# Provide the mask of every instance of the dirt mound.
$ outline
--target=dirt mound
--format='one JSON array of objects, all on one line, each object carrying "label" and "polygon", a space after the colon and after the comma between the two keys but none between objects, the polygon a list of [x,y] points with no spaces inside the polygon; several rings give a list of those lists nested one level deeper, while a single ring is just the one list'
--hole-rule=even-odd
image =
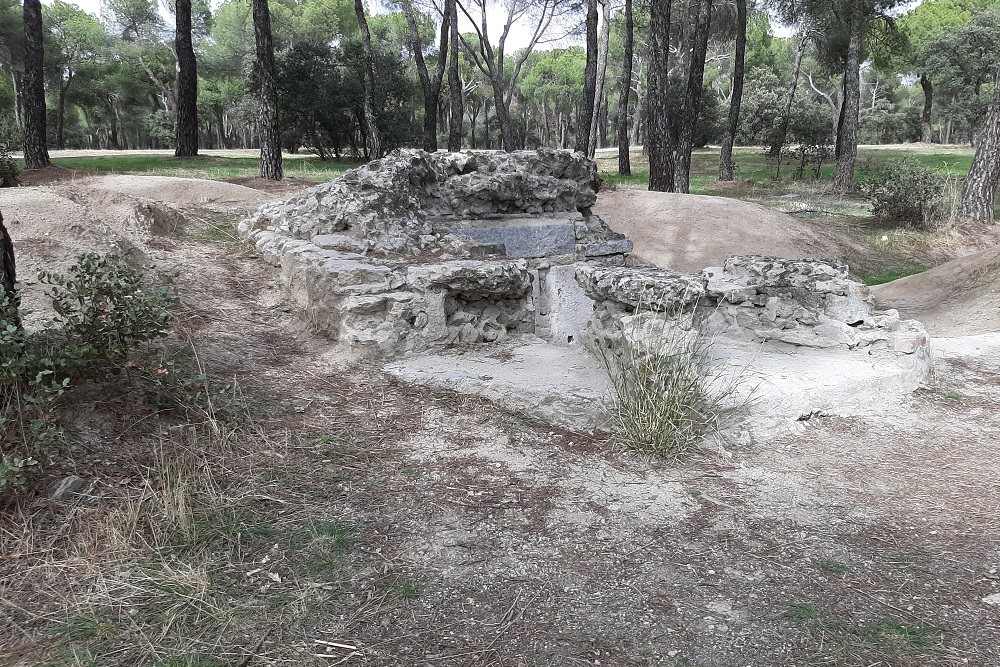
[{"label": "dirt mound", "polygon": [[897,308],[904,317],[921,320],[933,336],[960,336],[1000,332],[1000,247],[993,247],[943,264],[928,271],[874,287],[873,292],[878,301],[888,307]]},{"label": "dirt mound", "polygon": [[152,176],[106,176],[97,178],[42,186],[0,189],[0,207],[15,245],[19,281],[25,285],[24,302],[26,308],[43,315],[44,301],[42,290],[34,286],[39,270],[64,271],[81,253],[121,251],[145,261],[148,257],[167,268],[173,263],[162,255],[173,250],[177,236],[184,234],[187,227],[208,219],[229,225],[270,196],[265,193],[230,183]]},{"label": "dirt mound", "polygon": [[756,204],[727,198],[634,190],[601,192],[593,210],[615,230],[628,236],[634,243],[634,255],[661,267],[684,271],[694,271],[710,266],[720,266],[728,256],[751,254],[770,255],[794,259],[808,258],[841,259],[844,255],[842,242],[786,215]]},{"label": "dirt mound", "polygon": [[188,178],[157,176],[109,175],[86,180],[85,185],[91,188],[125,194],[170,204],[185,205],[226,204],[258,204],[273,199],[272,195],[246,186],[218,181]]}]

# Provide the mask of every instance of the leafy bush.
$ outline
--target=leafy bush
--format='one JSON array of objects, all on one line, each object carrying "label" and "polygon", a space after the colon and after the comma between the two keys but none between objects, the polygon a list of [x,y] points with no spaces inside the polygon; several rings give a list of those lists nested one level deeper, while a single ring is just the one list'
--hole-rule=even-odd
[{"label": "leafy bush", "polygon": [[624,335],[622,340],[600,349],[602,358],[612,380],[613,388],[610,415],[614,434],[622,444],[642,452],[670,459],[679,458],[696,446],[702,438],[720,429],[746,407],[749,398],[741,398],[742,375],[727,375],[712,362],[711,341],[696,329],[687,329],[676,324],[682,319],[661,313],[644,312],[623,321]]},{"label": "leafy bush", "polygon": [[58,424],[57,400],[79,380],[98,377],[117,371],[140,343],[167,335],[171,319],[170,309],[175,302],[170,286],[171,277],[161,275],[153,285],[143,270],[131,266],[122,255],[102,256],[89,254],[81,256],[65,275],[47,273],[42,275],[43,282],[51,286],[49,296],[57,316],[42,328],[29,332],[21,328],[15,300],[4,296],[0,306],[0,420],[0,491],[24,484],[31,469],[57,453],[62,434]]},{"label": "leafy bush", "polygon": [[6,188],[9,187],[16,187],[19,183],[19,169],[16,162],[9,151],[5,149],[0,149],[0,187]]},{"label": "leafy bush", "polygon": [[950,214],[948,200],[950,185],[947,179],[912,157],[891,160],[879,166],[864,166],[859,183],[861,191],[872,199],[874,216],[884,220],[926,226],[947,219]]}]

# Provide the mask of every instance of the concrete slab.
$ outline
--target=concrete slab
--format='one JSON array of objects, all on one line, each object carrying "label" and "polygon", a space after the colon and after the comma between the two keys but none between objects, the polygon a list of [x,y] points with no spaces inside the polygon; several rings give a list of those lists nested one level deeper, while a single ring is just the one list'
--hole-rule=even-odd
[{"label": "concrete slab", "polygon": [[534,337],[521,338],[518,343],[428,354],[388,364],[384,369],[388,374],[406,383],[484,397],[509,410],[575,430],[590,431],[603,426],[605,419],[601,405],[609,391],[609,380],[600,362],[583,348],[552,345]]},{"label": "concrete slab", "polygon": [[[746,421],[741,425],[759,438],[785,432],[813,416],[850,416],[888,414],[919,385],[927,375],[930,360],[929,349],[910,356],[845,350],[820,350],[778,345],[757,345],[728,340],[716,342],[713,352],[722,378],[737,378],[739,396],[754,395]],[[610,396],[610,382],[600,361],[585,349],[555,345],[533,338],[515,340],[504,345],[427,354],[387,365],[384,369],[392,376],[407,383],[484,397],[510,410],[568,428],[585,431],[600,430],[608,423],[603,407]]]}]

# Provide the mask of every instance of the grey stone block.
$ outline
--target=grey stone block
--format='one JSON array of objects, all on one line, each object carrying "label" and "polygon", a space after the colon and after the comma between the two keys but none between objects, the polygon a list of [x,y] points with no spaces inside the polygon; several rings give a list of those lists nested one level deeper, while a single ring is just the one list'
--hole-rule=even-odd
[{"label": "grey stone block", "polygon": [[500,245],[504,247],[507,256],[513,258],[535,258],[574,252],[576,241],[576,231],[574,221],[563,219],[543,218],[537,219],[519,218],[514,220],[504,219],[493,221],[477,221],[469,226],[453,228],[452,234],[467,238],[481,245]]}]

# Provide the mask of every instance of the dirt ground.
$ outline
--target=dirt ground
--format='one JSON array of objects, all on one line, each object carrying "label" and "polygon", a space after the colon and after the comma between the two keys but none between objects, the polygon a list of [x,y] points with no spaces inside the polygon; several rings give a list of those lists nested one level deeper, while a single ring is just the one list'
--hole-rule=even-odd
[{"label": "dirt ground", "polygon": [[[239,213],[236,203],[227,212],[185,204],[176,225],[140,244],[156,264],[181,268],[179,325],[154,373],[136,370],[117,383],[88,386],[63,407],[70,433],[68,457],[0,512],[0,665],[142,665],[199,667],[276,665],[777,666],[915,667],[1000,664],[1000,608],[983,600],[1000,592],[1000,456],[1000,356],[940,360],[932,382],[893,413],[853,420],[815,417],[781,439],[700,452],[679,465],[650,461],[616,449],[600,437],[557,430],[465,397],[396,386],[372,367],[343,365],[283,304],[277,274],[219,226]],[[86,492],[60,503],[47,499],[49,484],[70,473],[87,479]],[[44,258],[46,243],[11,227],[27,266]]]},{"label": "dirt ground", "polygon": [[761,254],[792,258],[842,258],[845,254],[845,238],[760,205],[735,199],[673,193],[623,189],[602,192],[593,210],[614,229],[628,236],[635,244],[635,254],[651,263],[684,271],[697,271],[710,266],[719,266],[728,257],[740,254]]},{"label": "dirt ground", "polygon": [[944,336],[964,336],[1000,331],[1000,248],[992,247],[942,264],[927,271],[876,287],[873,292],[879,300],[899,309],[904,315],[924,322],[932,333]]}]

